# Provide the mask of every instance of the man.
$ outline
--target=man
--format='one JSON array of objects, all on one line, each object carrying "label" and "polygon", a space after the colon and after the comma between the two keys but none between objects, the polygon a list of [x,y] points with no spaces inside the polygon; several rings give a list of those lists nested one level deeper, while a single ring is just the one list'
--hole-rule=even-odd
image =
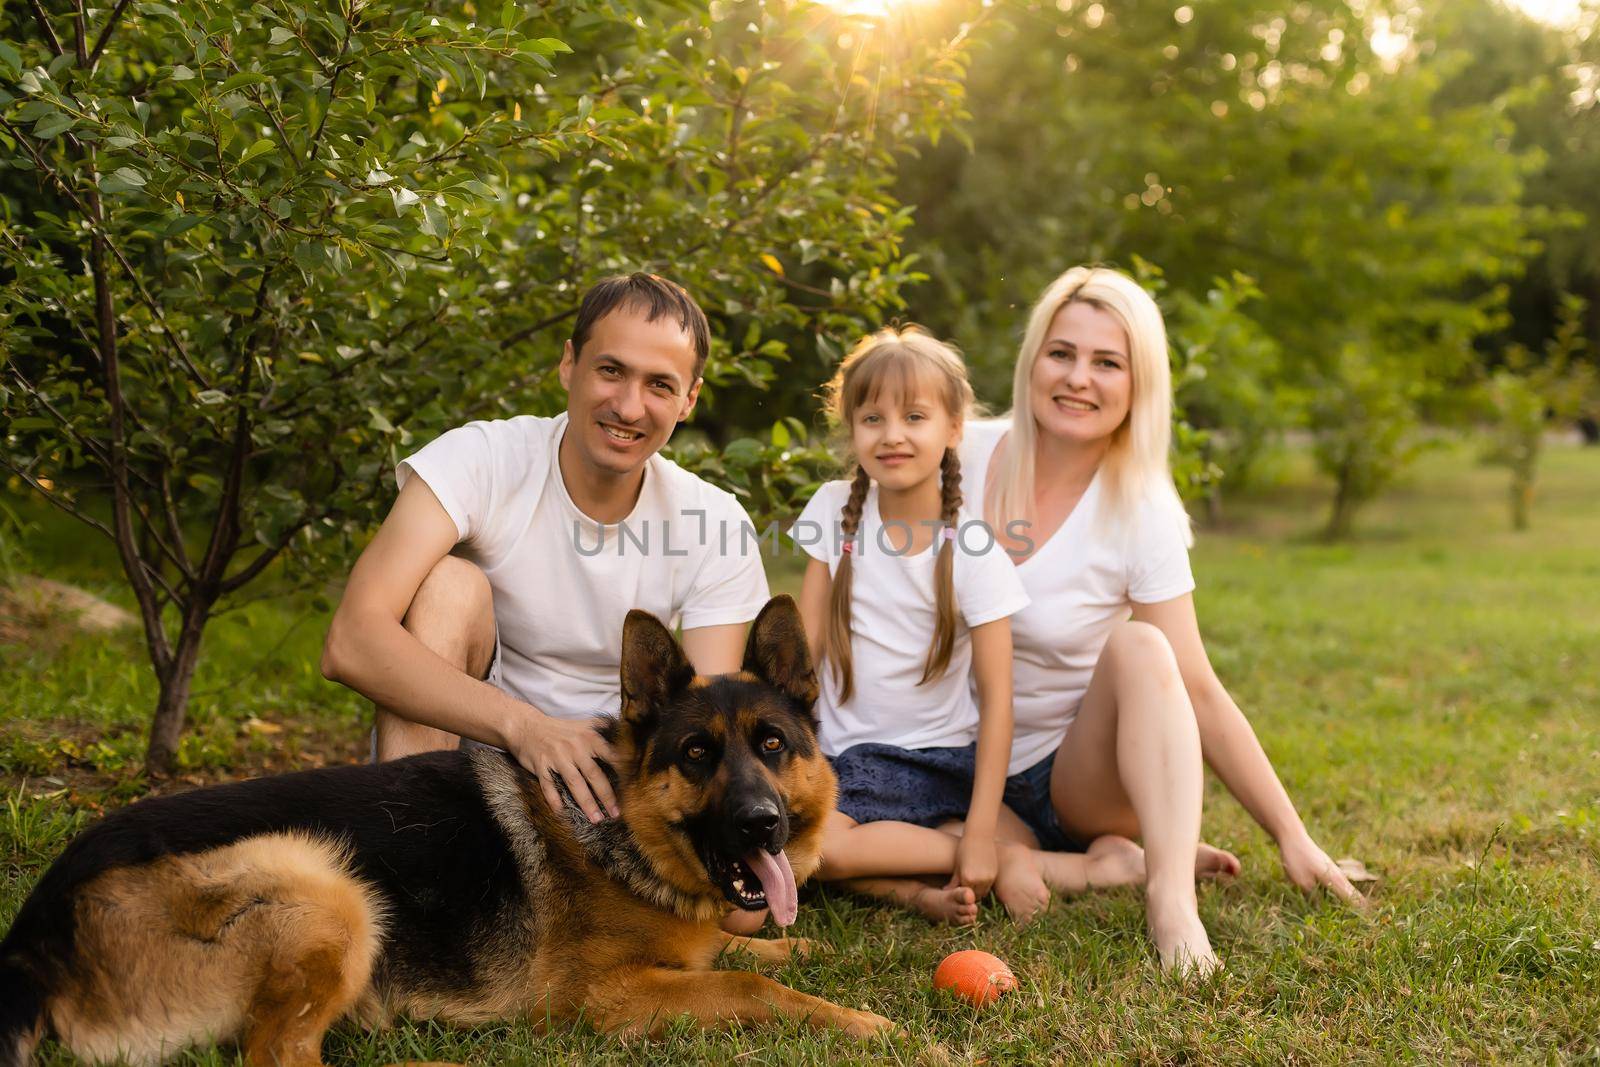
[{"label": "man", "polygon": [[617,814],[614,792],[599,765],[611,752],[592,727],[593,715],[618,711],[621,632],[626,611],[637,606],[683,627],[682,644],[700,674],[738,670],[746,627],[769,597],[756,539],[745,536],[746,514],[734,498],[657,455],[697,401],[710,339],[705,313],[681,287],[652,274],[603,279],[585,295],[558,369],[569,398],[565,415],[477,422],[452,430],[404,461],[397,471],[399,498],[357,562],[330,627],[321,665],[325,676],[357,690],[377,703],[376,756],[384,760],[473,741],[504,748],[541,781],[548,803],[559,805],[552,774],[561,778],[591,821]]}]

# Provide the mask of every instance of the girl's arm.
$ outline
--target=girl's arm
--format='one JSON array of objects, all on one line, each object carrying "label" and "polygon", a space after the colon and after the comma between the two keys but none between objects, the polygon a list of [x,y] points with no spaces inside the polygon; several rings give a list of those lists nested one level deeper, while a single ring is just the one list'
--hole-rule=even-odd
[{"label": "girl's arm", "polygon": [[978,690],[979,726],[973,790],[951,884],[967,885],[981,898],[990,890],[999,866],[995,838],[1013,736],[1012,679],[1012,641],[1009,618],[1001,618],[971,629],[973,667]]},{"label": "girl's arm", "polygon": [[1365,901],[1340,869],[1311,838],[1247,720],[1215,674],[1202,642],[1191,593],[1156,604],[1133,604],[1133,619],[1158,626],[1170,643],[1196,715],[1204,758],[1228,789],[1278,844],[1288,878],[1304,890],[1323,885],[1348,902],[1359,904]]},{"label": "girl's arm", "polygon": [[798,605],[804,627],[813,666],[821,680],[822,650],[828,615],[832,579],[827,563],[810,557],[803,579]]}]

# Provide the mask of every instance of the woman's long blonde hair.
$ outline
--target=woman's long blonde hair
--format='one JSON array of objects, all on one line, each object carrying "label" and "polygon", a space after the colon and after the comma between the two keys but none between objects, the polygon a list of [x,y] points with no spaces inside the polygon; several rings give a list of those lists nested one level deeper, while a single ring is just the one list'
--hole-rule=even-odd
[{"label": "woman's long blonde hair", "polygon": [[1129,276],[1110,268],[1076,266],[1059,275],[1045,290],[1032,309],[1016,362],[1009,434],[989,496],[1002,529],[1012,520],[1034,520],[1035,451],[1039,432],[1032,414],[1032,373],[1043,348],[1049,327],[1060,309],[1072,303],[1084,303],[1110,314],[1127,334],[1130,350],[1131,398],[1129,414],[1113,434],[1099,473],[1110,519],[1117,522],[1129,518],[1140,501],[1148,496],[1167,499],[1182,518],[1185,540],[1192,541],[1189,524],[1171,475],[1169,459],[1172,413],[1172,384],[1166,333],[1162,316],[1152,297]]},{"label": "woman's long blonde hair", "polygon": [[[915,395],[918,384],[931,379],[938,397],[957,424],[965,420],[974,397],[961,354],[914,325],[898,329],[885,328],[863,338],[845,358],[823,393],[830,420],[848,437],[856,409],[886,392],[907,399]],[[962,502],[960,465],[955,448],[947,448],[942,458],[941,528],[935,568],[936,626],[920,685],[940,676],[947,670],[954,648],[957,621],[953,577],[954,544],[942,531],[956,527]],[[857,460],[848,499],[841,512],[841,527],[847,550],[842,553],[831,584],[829,617],[824,640],[824,657],[832,663],[840,688],[839,702],[847,701],[853,691],[853,662],[850,643],[851,623],[852,549],[870,484],[869,476]]]}]

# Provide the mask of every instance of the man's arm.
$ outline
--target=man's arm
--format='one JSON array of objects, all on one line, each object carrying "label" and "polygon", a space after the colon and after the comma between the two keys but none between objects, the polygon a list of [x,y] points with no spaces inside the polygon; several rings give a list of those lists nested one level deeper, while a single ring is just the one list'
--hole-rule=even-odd
[{"label": "man's arm", "polygon": [[591,819],[599,819],[601,809],[616,811],[609,782],[593,761],[611,754],[589,723],[556,720],[480,680],[472,677],[423,645],[401,623],[423,580],[458,541],[455,523],[420,476],[409,480],[376,535],[357,560],[329,630],[321,663],[324,675],[355,690],[404,719],[506,749],[540,780],[549,803],[560,805],[549,773],[559,773]]}]

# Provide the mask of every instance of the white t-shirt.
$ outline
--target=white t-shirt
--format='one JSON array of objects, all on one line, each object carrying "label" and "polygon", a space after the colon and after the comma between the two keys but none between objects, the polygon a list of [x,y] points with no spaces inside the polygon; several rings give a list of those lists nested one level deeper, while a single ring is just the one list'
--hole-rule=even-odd
[{"label": "white t-shirt", "polygon": [[[816,706],[823,752],[831,757],[856,744],[875,742],[913,749],[967,745],[977,739],[978,705],[968,682],[972,660],[970,628],[1015,614],[1028,600],[1009,560],[972,514],[961,514],[952,573],[958,613],[957,634],[946,674],[919,686],[936,627],[934,545],[914,555],[895,555],[878,511],[877,486],[869,490],[862,514],[852,566],[851,631],[853,691],[849,701],[840,702],[837,675],[828,662],[821,665],[821,695]],[[835,574],[843,551],[839,515],[850,494],[850,483],[836,480],[820,486],[789,533],[796,543]]]},{"label": "white t-shirt", "polygon": [[[1015,568],[1031,603],[1012,618],[1014,657],[1014,741],[1008,775],[1030,768],[1058,748],[1075,716],[1112,626],[1129,618],[1133,603],[1161,603],[1195,589],[1186,543],[1184,517],[1174,503],[1153,495],[1141,502],[1129,521],[1121,524],[1101,515],[1101,479],[1097,475],[1061,527]],[[985,500],[990,459],[1010,420],[987,420],[968,424],[959,454],[969,501]]]},{"label": "white t-shirt", "polygon": [[753,620],[767,600],[768,588],[752,526],[735,498],[657,454],[648,459],[639,497],[631,513],[620,523],[601,524],[582,513],[572,501],[559,470],[557,449],[568,420],[565,413],[550,419],[530,416],[473,422],[446,433],[398,465],[397,480],[402,487],[412,473],[423,479],[454,521],[460,540],[453,553],[479,566],[490,581],[501,648],[501,687],[555,718],[579,718],[620,709],[619,665],[623,624],[628,609],[639,608],[685,630]]}]

